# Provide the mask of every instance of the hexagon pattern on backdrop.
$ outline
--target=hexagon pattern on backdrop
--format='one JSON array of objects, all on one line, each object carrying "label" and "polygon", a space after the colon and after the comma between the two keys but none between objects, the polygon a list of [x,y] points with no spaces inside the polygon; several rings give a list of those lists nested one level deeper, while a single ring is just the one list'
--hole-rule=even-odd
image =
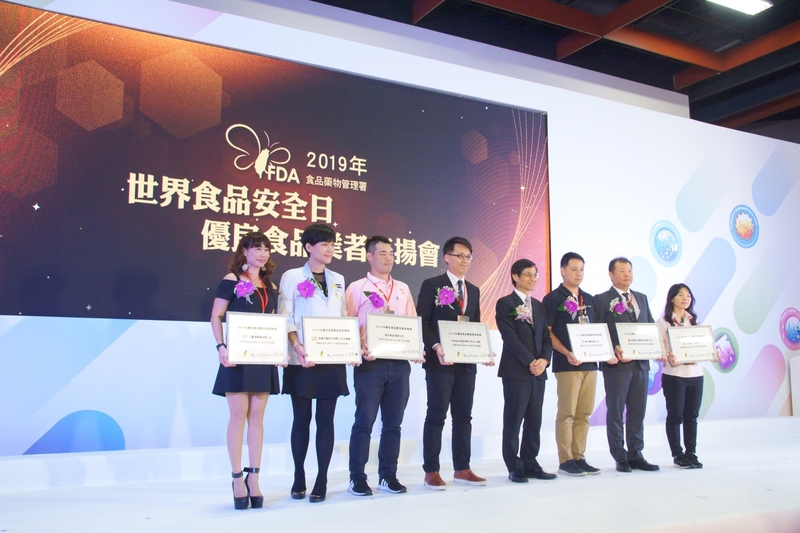
[{"label": "hexagon pattern on backdrop", "polygon": [[219,123],[221,119],[222,95],[222,78],[188,51],[181,49],[143,62],[140,95],[140,110],[158,124],[180,140],[209,128]]},{"label": "hexagon pattern on backdrop", "polygon": [[20,198],[45,189],[55,184],[58,179],[58,146],[50,139],[41,133],[30,127],[22,125],[9,137],[0,144],[4,152],[0,158],[0,191],[6,191]]},{"label": "hexagon pattern on backdrop", "polygon": [[56,98],[56,107],[59,111],[85,129],[90,131],[117,121],[123,118],[124,100],[124,83],[92,59],[64,70],[59,77]]},{"label": "hexagon pattern on backdrop", "polygon": [[487,159],[488,155],[488,142],[486,138],[476,130],[473,129],[462,136],[461,150],[463,155],[473,164],[477,164]]}]

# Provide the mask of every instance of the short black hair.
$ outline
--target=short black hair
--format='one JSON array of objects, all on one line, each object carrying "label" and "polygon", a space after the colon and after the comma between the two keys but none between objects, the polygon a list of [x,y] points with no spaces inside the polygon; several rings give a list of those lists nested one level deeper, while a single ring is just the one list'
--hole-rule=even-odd
[{"label": "short black hair", "polygon": [[615,258],[610,261],[609,266],[609,270],[608,268],[609,273],[613,273],[616,265],[616,263],[626,263],[632,266],[632,264],[630,260],[625,257],[620,256]]},{"label": "short black hair", "polygon": [[577,253],[573,252],[568,252],[562,256],[560,263],[560,268],[566,268],[571,260],[575,259],[579,260],[585,264],[585,261],[583,257]]},{"label": "short black hair", "polygon": [[535,263],[528,259],[519,259],[512,264],[511,269],[511,277],[512,283],[516,288],[516,282],[513,277],[515,275],[520,276],[523,271],[531,267],[535,268],[537,274],[538,276],[538,268]]},{"label": "short black hair", "polygon": [[472,254],[473,250],[471,243],[465,238],[456,236],[451,238],[446,241],[443,247],[443,255],[451,253],[454,249],[456,244],[460,244],[466,247]]},{"label": "short black hair", "polygon": [[380,243],[390,244],[391,246],[391,241],[387,237],[379,235],[375,235],[368,238],[364,246],[365,250],[369,253],[374,253],[377,244]]},{"label": "short black hair", "polygon": [[336,242],[336,233],[330,226],[323,224],[312,224],[304,229],[301,238],[301,243],[304,250],[307,243],[313,246],[321,242]]}]

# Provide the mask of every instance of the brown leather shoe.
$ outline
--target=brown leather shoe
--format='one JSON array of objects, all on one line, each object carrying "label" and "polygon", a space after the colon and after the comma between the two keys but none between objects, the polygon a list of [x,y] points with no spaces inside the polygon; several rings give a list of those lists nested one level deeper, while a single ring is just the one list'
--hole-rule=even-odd
[{"label": "brown leather shoe", "polygon": [[441,491],[446,490],[447,487],[446,484],[441,477],[438,472],[432,472],[430,473],[426,473],[424,479],[424,486],[431,490]]},{"label": "brown leather shoe", "polygon": [[476,475],[469,469],[464,470],[456,471],[454,473],[454,483],[470,485],[477,486],[483,486],[487,484],[487,480]]}]

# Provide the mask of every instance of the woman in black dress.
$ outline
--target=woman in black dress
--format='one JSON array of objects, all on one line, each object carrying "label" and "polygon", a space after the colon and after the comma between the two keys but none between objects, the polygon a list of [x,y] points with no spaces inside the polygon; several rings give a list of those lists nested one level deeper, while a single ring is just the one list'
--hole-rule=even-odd
[{"label": "woman in black dress", "polygon": [[[229,272],[219,284],[211,315],[211,325],[216,341],[220,364],[213,390],[214,394],[226,397],[230,413],[226,441],[232,469],[234,505],[235,509],[246,509],[249,503],[254,508],[263,507],[263,499],[258,484],[263,441],[263,418],[269,395],[280,392],[277,368],[273,365],[236,365],[228,363],[228,353],[224,337],[222,321],[228,311],[263,313],[274,313],[277,306],[277,289],[270,279],[276,265],[270,259],[270,242],[264,234],[251,231],[241,239],[229,268]],[[249,474],[242,479],[242,450],[245,423],[248,427],[247,440],[250,467],[243,469]]]}]

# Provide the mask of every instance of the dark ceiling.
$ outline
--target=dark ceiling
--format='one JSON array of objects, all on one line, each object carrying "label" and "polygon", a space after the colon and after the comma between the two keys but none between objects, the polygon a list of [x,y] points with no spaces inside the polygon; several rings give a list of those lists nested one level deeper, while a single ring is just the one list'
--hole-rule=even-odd
[{"label": "dark ceiling", "polygon": [[751,16],[702,0],[318,0],[322,3],[572,65],[688,95],[692,118],[723,126],[744,129],[759,121],[800,119],[800,0],[771,0],[773,7]]}]

